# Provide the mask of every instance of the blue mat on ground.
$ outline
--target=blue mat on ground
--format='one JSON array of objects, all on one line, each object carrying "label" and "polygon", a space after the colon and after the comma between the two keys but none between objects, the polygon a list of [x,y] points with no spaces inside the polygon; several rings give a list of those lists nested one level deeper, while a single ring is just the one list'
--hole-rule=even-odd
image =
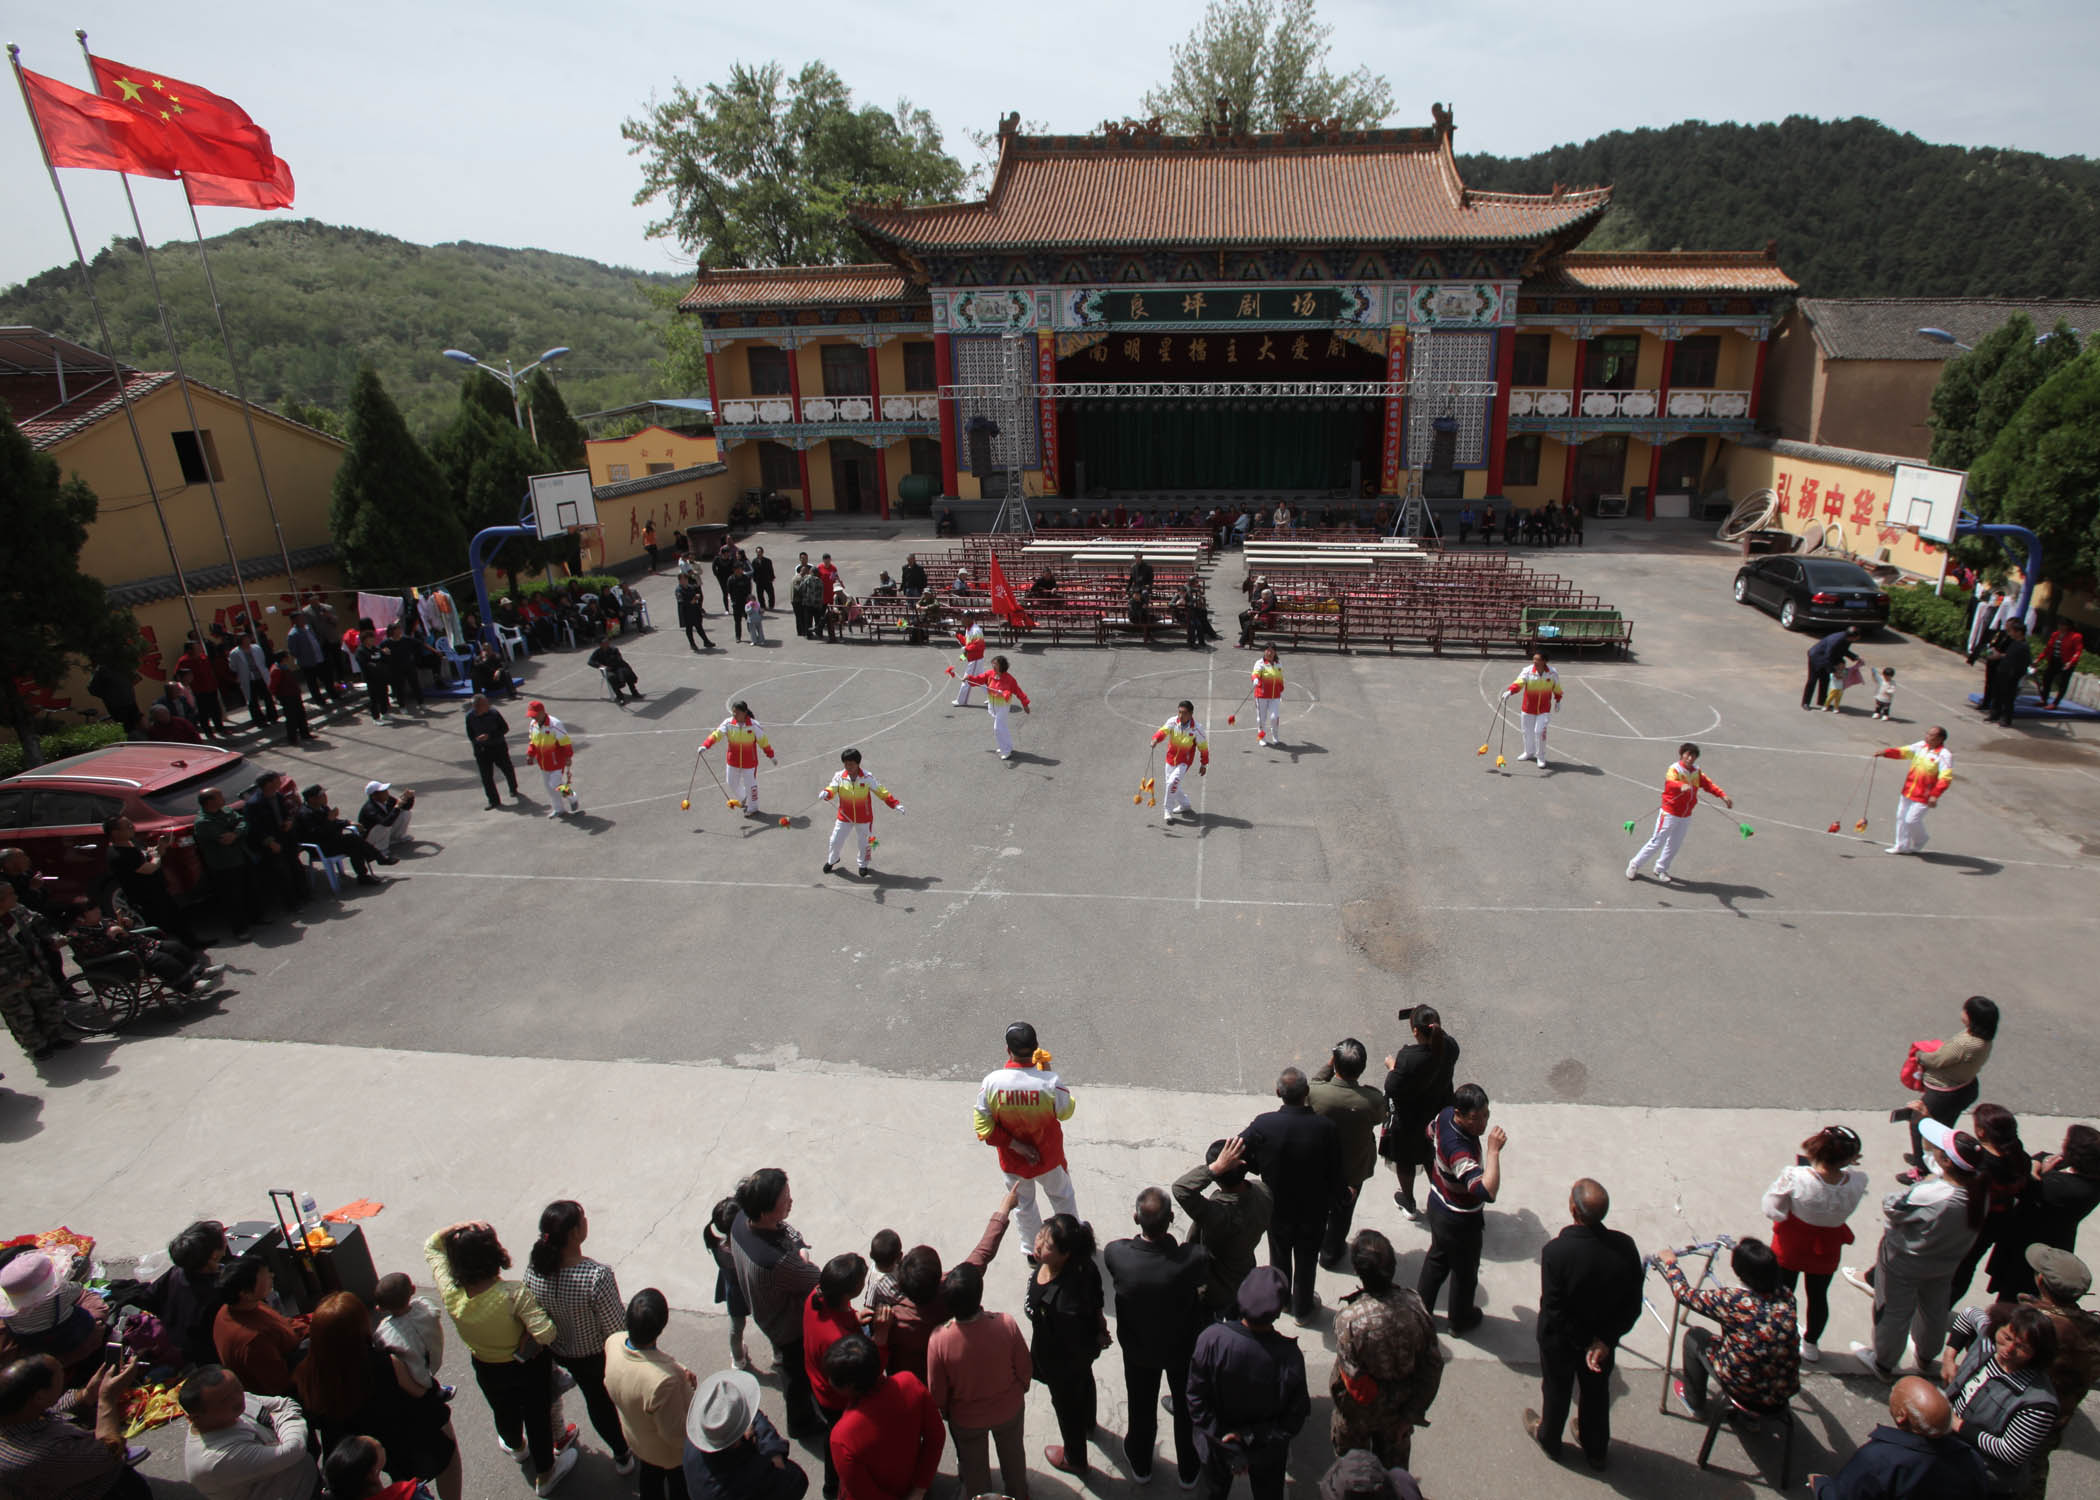
[{"label": "blue mat on ground", "polygon": [[[2061,722],[2100,722],[2100,711],[2068,700],[2059,706],[2045,706],[2037,695],[2023,694],[2015,701],[2014,716]],[[1973,693],[1966,696],[1971,706],[1982,707],[1982,694]]]}]

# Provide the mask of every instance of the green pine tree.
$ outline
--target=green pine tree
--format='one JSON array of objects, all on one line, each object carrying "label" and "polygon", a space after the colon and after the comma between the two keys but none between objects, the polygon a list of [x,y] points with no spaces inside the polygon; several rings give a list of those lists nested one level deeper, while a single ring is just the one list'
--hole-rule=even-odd
[{"label": "green pine tree", "polygon": [[334,481],[330,525],[347,579],[358,587],[392,589],[428,582],[456,573],[465,565],[467,536],[441,470],[411,433],[373,368],[359,373],[352,391],[347,420],[348,449]]},{"label": "green pine tree", "polygon": [[2015,350],[2032,344],[2035,329],[2025,314],[2017,314],[1989,334],[1973,348],[1947,361],[1932,395],[1928,423],[1934,435],[1928,461],[1936,467],[1967,470],[1990,442],[1978,440],[1977,423],[1984,389]]},{"label": "green pine tree", "polygon": [[[512,420],[507,409],[500,417],[491,412],[480,392],[463,388],[456,418],[432,442],[431,451],[459,517],[470,535],[490,527],[516,525],[525,506],[532,474],[551,472],[558,467]],[[516,588],[518,572],[541,561],[539,547],[520,538],[506,541],[492,559]],[[489,380],[500,394],[501,385]]]},{"label": "green pine tree", "polygon": [[2087,584],[2100,572],[2100,348],[2091,348],[2059,367],[2029,398],[1970,470],[1968,495],[1982,519],[2025,526],[2037,533],[2043,546],[2043,575],[2060,583]]},{"label": "green pine tree", "polygon": [[4,666],[0,666],[0,720],[17,733],[27,766],[42,764],[34,705],[26,689],[59,683],[77,656],[128,675],[139,660],[139,643],[132,615],[111,605],[100,580],[79,571],[80,552],[100,505],[94,492],[80,479],[63,480],[55,460],[35,449],[0,403],[0,531],[10,542],[0,553],[0,641],[5,643]]},{"label": "green pine tree", "polygon": [[586,435],[569,410],[560,390],[542,368],[527,377],[524,391],[535,440],[554,470],[574,470],[586,467]]}]

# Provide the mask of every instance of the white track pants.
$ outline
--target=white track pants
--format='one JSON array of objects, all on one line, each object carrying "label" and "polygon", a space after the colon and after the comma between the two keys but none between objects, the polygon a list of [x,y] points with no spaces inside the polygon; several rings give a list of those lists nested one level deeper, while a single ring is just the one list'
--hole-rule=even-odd
[{"label": "white track pants", "polygon": [[1899,795],[1893,846],[1900,853],[1916,853],[1922,851],[1928,843],[1926,824],[1927,803]]},{"label": "white track pants", "polygon": [[740,802],[744,811],[754,812],[758,810],[758,773],[756,767],[733,767],[725,767],[724,783],[729,797]]},{"label": "white track pants", "polygon": [[1182,788],[1183,777],[1192,768],[1186,763],[1168,765],[1165,773],[1163,814],[1170,815],[1177,809],[1194,813],[1193,805]]},{"label": "white track pants", "polygon": [[391,824],[375,824],[366,834],[367,840],[383,854],[395,847],[410,842],[410,826],[412,818],[412,810],[402,809]]},{"label": "white track pants", "polygon": [[827,863],[839,864],[850,842],[857,842],[857,859],[859,868],[866,868],[870,861],[870,840],[872,836],[872,823],[855,823],[838,819],[834,824],[828,847]]},{"label": "white track pants", "polygon": [[1629,872],[1636,871],[1653,854],[1655,874],[1666,875],[1682,843],[1690,818],[1674,816],[1659,810],[1654,832],[1629,864]]},{"label": "white track pants", "polygon": [[1015,1216],[1021,1247],[1032,1255],[1035,1236],[1043,1221],[1036,1200],[1036,1191],[1039,1184],[1048,1197],[1054,1212],[1078,1216],[1075,1192],[1068,1170],[1058,1166],[1033,1178],[1021,1177],[1011,1173],[1005,1174],[1006,1185],[1019,1189]]},{"label": "white track pants", "polygon": [[557,789],[570,782],[570,770],[543,770],[542,774],[552,810],[557,811],[565,810],[573,813],[581,810],[580,803],[573,793],[565,799]]},{"label": "white track pants", "polygon": [[1539,763],[1544,764],[1546,742],[1551,716],[1550,712],[1538,714],[1520,713],[1520,722],[1524,754]]},{"label": "white track pants", "polygon": [[969,662],[958,676],[959,682],[958,694],[953,703],[957,706],[966,706],[971,700],[973,685],[967,681],[966,674],[980,671],[980,665],[976,662]]},{"label": "white track pants", "polygon": [[1276,737],[1280,724],[1281,698],[1255,697],[1254,703],[1258,733],[1272,740]]},{"label": "white track pants", "polygon": [[1002,757],[1011,755],[1013,751],[1012,735],[1008,718],[1010,705],[990,701],[988,710],[993,726],[997,748]]}]

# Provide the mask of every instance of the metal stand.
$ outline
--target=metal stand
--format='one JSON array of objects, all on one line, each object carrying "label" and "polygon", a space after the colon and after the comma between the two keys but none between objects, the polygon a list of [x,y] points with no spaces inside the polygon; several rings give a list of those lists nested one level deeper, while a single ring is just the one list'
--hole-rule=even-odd
[{"label": "metal stand", "polygon": [[1006,462],[1003,467],[1002,501],[991,527],[992,534],[1007,532],[1033,536],[1035,527],[1025,499],[1020,438],[1028,419],[1027,406],[1032,386],[1031,372],[1023,357],[1024,335],[1009,332],[1001,338],[1002,369],[999,399],[1001,435],[1006,439]]}]

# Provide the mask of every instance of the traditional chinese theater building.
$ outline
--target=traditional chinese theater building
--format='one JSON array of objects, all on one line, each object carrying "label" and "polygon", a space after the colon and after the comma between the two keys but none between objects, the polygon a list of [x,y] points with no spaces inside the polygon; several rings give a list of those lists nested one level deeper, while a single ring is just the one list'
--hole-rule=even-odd
[{"label": "traditional chinese theater building", "polygon": [[[1502,499],[1520,507],[1571,498],[1609,513],[1683,515],[1731,437],[1752,432],[1775,306],[1796,288],[1766,252],[1586,252],[1579,248],[1610,208],[1604,185],[1532,195],[1469,190],[1456,169],[1448,110],[1430,128],[1195,138],[1125,130],[1090,136],[1025,136],[1003,121],[997,170],[983,201],[919,207],[858,205],[850,222],[880,260],[866,265],[703,271],[680,306],[702,320],[720,445],[738,488],[777,490],[811,510],[888,511],[907,476],[922,475],[948,497],[994,498],[1003,479],[968,472],[972,420],[1000,420],[994,463],[1021,470],[1028,495],[1162,502],[1230,496],[1368,501],[1404,493],[1414,468],[1430,500]],[[1000,400],[1012,336],[1030,380],[1024,421]]]}]

